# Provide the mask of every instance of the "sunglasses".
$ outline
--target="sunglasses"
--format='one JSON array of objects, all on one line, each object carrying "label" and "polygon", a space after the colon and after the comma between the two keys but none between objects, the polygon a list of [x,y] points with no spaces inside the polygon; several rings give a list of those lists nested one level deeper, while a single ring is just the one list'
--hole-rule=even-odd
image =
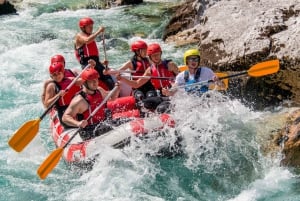
[{"label": "sunglasses", "polygon": [[186,59],[189,61],[192,62],[199,62],[200,60],[200,58],[198,57],[191,57]]}]

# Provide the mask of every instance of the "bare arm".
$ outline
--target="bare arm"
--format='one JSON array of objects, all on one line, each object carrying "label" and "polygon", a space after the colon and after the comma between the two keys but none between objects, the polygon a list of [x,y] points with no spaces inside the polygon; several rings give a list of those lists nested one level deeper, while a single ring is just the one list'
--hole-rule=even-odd
[{"label": "bare arm", "polygon": [[48,83],[48,84],[46,88],[44,102],[44,106],[47,108],[54,102],[56,98],[63,95],[64,94],[64,90],[60,90],[59,93],[56,93],[55,90],[55,84],[53,83]]},{"label": "bare arm", "polygon": [[133,66],[131,60],[128,61],[119,68],[118,70],[127,70],[128,69],[133,70]]},{"label": "bare arm", "polygon": [[[119,87],[118,88],[112,95],[110,99],[110,100],[114,100],[118,98],[119,97],[120,89],[120,84],[121,83],[117,82],[116,81],[115,86]],[[99,87],[98,89],[100,92],[103,98],[105,98],[109,93],[110,92],[103,89],[104,88]]]},{"label": "bare arm", "polygon": [[63,118],[62,116],[62,121],[66,124],[70,126],[78,127],[82,127],[83,128],[87,125],[87,121],[85,120],[79,121],[75,118],[77,114],[81,114],[88,109],[88,104],[80,95],[76,95],[72,100],[70,104],[64,113]]},{"label": "bare arm", "polygon": [[176,75],[178,75],[180,71],[179,71],[178,67],[175,63],[171,61],[171,62],[168,63],[168,70],[172,72]]},{"label": "bare arm", "polygon": [[131,60],[128,61],[124,64],[117,70],[113,69],[104,69],[103,72],[104,75],[109,75],[107,74],[111,75],[115,75],[119,74],[119,71],[122,70],[126,70],[128,69],[133,70],[133,68]]},{"label": "bare arm", "polygon": [[[175,82],[174,84],[173,82],[172,87],[171,89],[163,88],[162,90],[162,94],[166,96],[172,96],[176,93],[177,89],[175,88],[178,86]],[[172,72],[177,76],[179,73],[180,72],[177,65],[173,62],[169,62],[168,65],[168,70]]]},{"label": "bare arm", "polygon": [[75,37],[75,45],[76,49],[77,49],[84,45],[85,44],[87,44],[94,40],[95,40],[96,37],[102,32],[104,32],[105,28],[102,26],[100,26],[98,30],[90,35],[88,36],[82,33],[78,33]]},{"label": "bare arm", "polygon": [[[124,77],[123,77],[119,75],[117,78],[118,79],[123,82],[129,85],[134,88],[138,88],[144,85],[150,78],[148,77],[140,78],[137,80],[129,80]],[[151,71],[150,67],[148,67],[145,72],[143,76],[151,76]]]},{"label": "bare arm", "polygon": [[51,83],[52,79],[48,79],[44,81],[42,94],[41,95],[41,99],[44,106],[45,106],[45,101],[46,89],[49,83]]}]

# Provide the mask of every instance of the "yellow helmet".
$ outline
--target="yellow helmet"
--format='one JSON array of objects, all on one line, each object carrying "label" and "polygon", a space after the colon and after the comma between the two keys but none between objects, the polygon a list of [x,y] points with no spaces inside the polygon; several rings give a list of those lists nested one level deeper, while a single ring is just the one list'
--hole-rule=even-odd
[{"label": "yellow helmet", "polygon": [[191,50],[187,50],[184,54],[184,58],[183,58],[185,66],[186,64],[187,66],[187,62],[185,61],[187,61],[187,57],[192,56],[198,56],[200,60],[200,53],[198,49],[189,49]]}]

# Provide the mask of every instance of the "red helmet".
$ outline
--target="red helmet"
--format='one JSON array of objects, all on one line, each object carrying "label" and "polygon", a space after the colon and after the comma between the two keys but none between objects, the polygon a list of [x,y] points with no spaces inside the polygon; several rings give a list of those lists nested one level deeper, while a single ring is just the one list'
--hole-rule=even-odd
[{"label": "red helmet", "polygon": [[50,65],[49,68],[49,73],[51,74],[59,72],[63,72],[64,70],[64,65],[61,63],[54,63]]},{"label": "red helmet", "polygon": [[147,49],[147,55],[150,56],[153,54],[160,52],[162,52],[160,45],[156,43],[152,43],[154,44],[150,44]]},{"label": "red helmet", "polygon": [[147,49],[147,45],[144,41],[140,40],[137,40],[139,41],[134,41],[136,42],[132,43],[131,47],[131,51],[135,52],[136,51],[142,49]]},{"label": "red helmet", "polygon": [[81,75],[82,80],[84,80],[84,81],[97,79],[99,78],[99,74],[98,73],[95,69],[89,68],[90,69],[86,69]]},{"label": "red helmet", "polygon": [[63,56],[58,54],[59,55],[54,55],[51,59],[51,64],[59,62],[65,63],[65,60]]},{"label": "red helmet", "polygon": [[93,25],[94,23],[94,22],[90,17],[86,17],[79,20],[79,27],[82,28],[83,28],[88,25]]}]

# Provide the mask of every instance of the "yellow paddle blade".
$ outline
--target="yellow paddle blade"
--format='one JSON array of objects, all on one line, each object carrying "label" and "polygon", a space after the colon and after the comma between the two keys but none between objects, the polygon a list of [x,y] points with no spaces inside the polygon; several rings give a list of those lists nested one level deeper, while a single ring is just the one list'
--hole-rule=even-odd
[{"label": "yellow paddle blade", "polygon": [[267,75],[272,74],[278,72],[279,68],[279,60],[269,60],[271,61],[262,62],[257,64],[253,66],[247,71],[249,76],[256,77],[264,76]]},{"label": "yellow paddle blade", "polygon": [[[227,90],[228,88],[228,80],[230,79],[223,79],[221,80],[224,84],[224,86],[222,87],[217,85],[213,83],[209,85],[209,89],[212,90]],[[215,73],[217,77],[218,76],[219,78],[226,77],[229,75],[226,73]]]},{"label": "yellow paddle blade", "polygon": [[39,124],[41,120],[42,119],[35,119],[37,120],[32,120],[25,123],[15,132],[8,142],[9,146],[13,149],[18,152],[21,152],[32,140],[36,135],[38,132],[39,128]]},{"label": "yellow paddle blade", "polygon": [[64,148],[59,148],[55,150],[54,150],[48,157],[40,166],[37,171],[37,173],[40,178],[41,179],[45,179],[49,173],[53,170],[58,163],[63,153]]},{"label": "yellow paddle blade", "polygon": [[181,72],[187,70],[188,70],[188,66],[184,65],[180,66],[178,66],[179,71]]}]

